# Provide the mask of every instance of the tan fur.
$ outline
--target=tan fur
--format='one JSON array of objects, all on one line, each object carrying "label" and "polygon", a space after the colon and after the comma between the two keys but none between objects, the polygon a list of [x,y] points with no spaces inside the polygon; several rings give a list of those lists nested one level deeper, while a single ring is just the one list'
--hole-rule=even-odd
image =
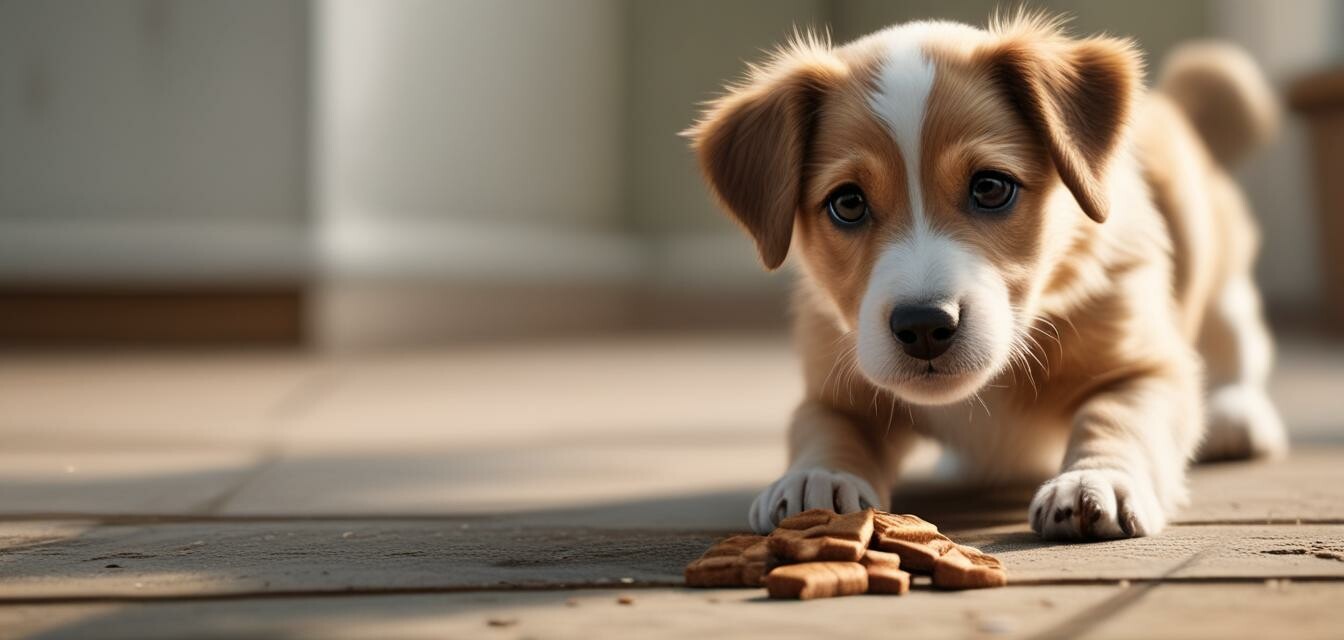
[{"label": "tan fur", "polygon": [[[935,436],[961,454],[964,470],[987,481],[1058,472],[1033,501],[1032,525],[1051,537],[1111,537],[1156,532],[1185,500],[1184,467],[1200,443],[1204,424],[1202,364],[1208,366],[1213,393],[1226,389],[1230,433],[1237,432],[1240,402],[1273,413],[1257,394],[1256,350],[1269,348],[1252,289],[1251,311],[1225,306],[1243,300],[1255,251],[1254,228],[1238,191],[1183,112],[1162,94],[1141,95],[1142,67],[1130,42],[1104,38],[1070,40],[1051,21],[1024,17],[994,26],[987,36],[948,37],[923,45],[937,70],[922,122],[919,165],[926,224],[993,264],[1023,325],[1013,359],[971,398],[945,407],[916,405],[856,371],[855,336],[861,302],[880,252],[910,232],[906,158],[868,106],[882,52],[870,38],[837,50],[813,39],[787,49],[711,108],[691,133],[708,180],[731,213],[755,236],[767,267],[778,266],[791,242],[779,236],[788,228],[804,274],[797,298],[796,340],[804,363],[806,394],[790,429],[791,484],[775,493],[787,513],[833,488],[837,509],[849,506],[855,476],[861,500],[885,508],[902,456],[917,432]],[[966,214],[967,176],[986,167],[1008,170],[1024,186],[1011,218],[1000,220]],[[823,214],[828,193],[845,184],[860,184],[875,214],[862,232],[836,229]],[[1214,458],[1280,450],[1271,434],[1256,442],[1221,444]]]}]

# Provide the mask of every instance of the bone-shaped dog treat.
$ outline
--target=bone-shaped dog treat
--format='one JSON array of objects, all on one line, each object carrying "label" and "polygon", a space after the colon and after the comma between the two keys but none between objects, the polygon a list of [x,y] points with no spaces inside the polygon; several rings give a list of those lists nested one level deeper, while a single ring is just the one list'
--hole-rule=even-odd
[{"label": "bone-shaped dog treat", "polygon": [[826,510],[809,510],[785,519],[768,538],[769,551],[775,560],[783,564],[822,561],[857,562],[863,557],[873,533],[874,511],[870,509],[841,516]]},{"label": "bone-shaped dog treat", "polygon": [[764,582],[768,552],[764,536],[742,535],[725,539],[712,546],[698,559],[689,564],[683,572],[686,585],[692,587],[760,587]]},{"label": "bone-shaped dog treat", "polygon": [[899,555],[874,549],[867,549],[859,562],[866,567],[877,567],[895,569],[901,569],[901,559]]},{"label": "bone-shaped dog treat", "polygon": [[867,593],[873,594],[904,595],[909,591],[911,575],[902,570],[885,566],[874,565],[866,567],[868,582]]},{"label": "bone-shaped dog treat", "polygon": [[874,519],[874,534],[872,540],[872,547],[882,551],[893,553],[900,556],[903,570],[921,573],[929,573],[933,571],[936,561],[949,550],[956,547],[955,543],[939,532],[936,526],[915,516],[878,513]]},{"label": "bone-shaped dog treat", "polygon": [[908,592],[911,578],[910,574],[900,569],[901,561],[900,557],[896,554],[873,549],[868,549],[860,562],[866,569],[868,573],[868,588],[867,593],[876,594],[902,595]]},{"label": "bone-shaped dog treat", "polygon": [[1002,564],[999,560],[972,547],[958,545],[944,554],[935,562],[932,574],[933,583],[935,587],[947,589],[970,589],[1005,586],[1007,579]]},{"label": "bone-shaped dog treat", "polygon": [[935,526],[917,517],[908,515],[876,514],[873,547],[900,555],[903,568],[915,572],[932,574],[935,587],[951,589],[965,589],[1003,586],[1007,579],[1001,563],[995,558],[972,547],[958,545],[940,533]]},{"label": "bone-shaped dog treat", "polygon": [[869,589],[869,573],[863,565],[853,562],[809,562],[800,564],[781,566],[773,569],[766,578],[766,585],[770,597],[780,599],[808,599],[861,594]]}]

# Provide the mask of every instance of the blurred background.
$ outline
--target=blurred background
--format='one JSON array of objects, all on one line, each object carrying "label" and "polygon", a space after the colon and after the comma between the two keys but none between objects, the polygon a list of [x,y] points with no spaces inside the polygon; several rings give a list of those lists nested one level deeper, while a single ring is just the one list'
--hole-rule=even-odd
[{"label": "blurred background", "polygon": [[[908,18],[944,17],[982,25],[998,1],[760,0],[660,2],[648,0],[312,0],[0,0],[0,343],[7,345],[136,344],[271,344],[340,351],[499,339],[643,332],[782,330],[789,275],[762,273],[748,240],[714,209],[679,132],[693,120],[697,106],[798,25],[829,30],[839,42]],[[1344,217],[1338,183],[1342,103],[1339,78],[1303,79],[1344,61],[1344,5],[1326,0],[1053,1],[1029,5],[1069,13],[1075,33],[1105,32],[1136,37],[1155,68],[1174,45],[1191,38],[1222,37],[1245,45],[1297,107],[1278,142],[1240,172],[1265,230],[1259,273],[1271,314],[1280,327],[1327,328],[1344,320]]]},{"label": "blurred background", "polygon": [[[0,637],[22,636],[25,625],[56,629],[50,637],[184,637],[294,615],[299,621],[258,636],[291,637],[392,636],[382,624],[419,622],[426,637],[443,637],[439,600],[407,596],[484,584],[490,593],[461,593],[466,638],[483,634],[482,603],[527,601],[593,618],[577,636],[656,605],[655,590],[639,591],[639,607],[558,607],[564,592],[507,593],[508,585],[615,585],[650,577],[675,580],[704,540],[667,532],[741,532],[750,501],[786,467],[785,427],[803,386],[786,334],[790,272],[763,273],[750,240],[716,210],[681,137],[702,103],[797,27],[825,29],[842,42],[902,20],[943,17],[982,25],[1000,2],[980,0],[0,0]],[[1264,66],[1286,104],[1283,135],[1238,171],[1264,229],[1259,274],[1281,355],[1269,389],[1294,439],[1292,456],[1276,465],[1209,465],[1192,471],[1189,522],[1225,524],[1177,529],[1167,545],[1092,547],[1062,556],[1061,590],[1090,590],[1082,576],[1182,576],[1184,591],[1044,599],[1039,585],[948,609],[914,627],[974,637],[1014,630],[978,617],[1012,605],[1020,615],[1107,619],[1128,604],[1208,602],[1225,626],[1320,624],[1338,547],[1344,399],[1344,2],[1327,0],[1046,0],[1029,6],[1072,14],[1072,31],[1134,36],[1156,69],[1167,52],[1188,39],[1214,37],[1238,41]],[[895,505],[955,531],[998,524],[1008,551],[1026,548],[1025,492],[976,492],[991,505],[938,494],[937,449],[927,443],[911,455]],[[1147,625],[1211,619],[1173,609],[1135,615]],[[522,626],[489,633],[566,635],[527,612]],[[282,594],[341,594],[320,615]],[[813,626],[770,610],[748,619]],[[997,425],[968,400],[968,422]],[[152,601],[182,597],[189,609],[163,609]],[[1219,588],[1198,576],[1236,577]],[[1274,533],[1242,525],[1289,524]],[[375,605],[348,595],[379,592]]]}]

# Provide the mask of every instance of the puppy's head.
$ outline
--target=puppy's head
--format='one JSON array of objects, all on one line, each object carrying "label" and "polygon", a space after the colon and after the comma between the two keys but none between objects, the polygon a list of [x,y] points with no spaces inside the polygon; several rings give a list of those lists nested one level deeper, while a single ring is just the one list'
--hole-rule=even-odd
[{"label": "puppy's head", "polygon": [[798,37],[707,109],[702,119],[688,131],[708,181],[726,209],[754,238],[766,268],[777,268],[793,248],[814,287],[822,292],[842,329],[856,333],[859,368],[873,382],[916,404],[945,404],[970,396],[1006,367],[1028,338],[1042,292],[1068,278],[1064,254],[1085,250],[1090,228],[1108,217],[1107,166],[1120,147],[1141,74],[1139,58],[1129,42],[1103,38],[1072,40],[1049,21],[1024,17],[983,30],[953,23],[915,23],[889,28],[837,49],[812,37]]}]

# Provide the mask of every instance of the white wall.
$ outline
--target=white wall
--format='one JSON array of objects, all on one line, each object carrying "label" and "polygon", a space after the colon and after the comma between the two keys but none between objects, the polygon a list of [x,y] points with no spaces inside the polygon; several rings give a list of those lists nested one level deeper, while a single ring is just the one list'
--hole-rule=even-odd
[{"label": "white wall", "polygon": [[624,13],[618,0],[483,0],[368,2],[357,0],[326,0],[318,5],[316,157],[321,160],[315,172],[325,258],[334,276],[345,278],[419,276],[466,279],[486,275],[502,279],[600,279],[632,270],[632,253],[618,233],[624,224]]},{"label": "white wall", "polygon": [[245,0],[222,2],[14,0],[0,3],[0,263],[0,280],[206,280],[297,279],[304,271],[307,143],[307,4],[299,1]]}]

